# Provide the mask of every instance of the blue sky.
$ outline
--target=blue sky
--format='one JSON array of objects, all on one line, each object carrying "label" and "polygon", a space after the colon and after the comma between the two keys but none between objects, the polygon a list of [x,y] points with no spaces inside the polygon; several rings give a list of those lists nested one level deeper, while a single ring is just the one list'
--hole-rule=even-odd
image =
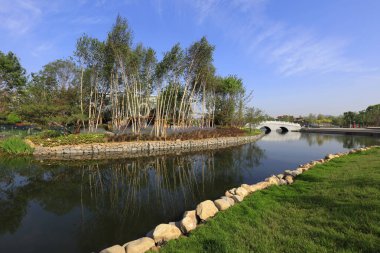
[{"label": "blue sky", "polygon": [[134,32],[134,41],[142,43],[155,49],[159,58],[177,42],[184,47],[204,36],[216,46],[214,61],[219,75],[237,74],[254,94],[251,104],[274,116],[285,114],[302,115],[317,113],[337,115],[348,110],[357,111],[380,102],[380,1],[376,0],[199,0],[92,0],[0,0],[0,50],[4,52],[11,51],[15,52],[28,72],[35,72],[49,62],[59,58],[66,58],[72,55],[77,38],[84,33],[104,40],[118,13],[127,18]]}]

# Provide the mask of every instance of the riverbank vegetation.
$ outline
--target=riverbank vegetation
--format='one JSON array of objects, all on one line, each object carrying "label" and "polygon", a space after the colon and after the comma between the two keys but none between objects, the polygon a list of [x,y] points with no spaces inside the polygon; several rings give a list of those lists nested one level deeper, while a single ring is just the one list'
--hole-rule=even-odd
[{"label": "riverbank vegetation", "polygon": [[365,151],[338,158],[319,165],[297,177],[296,181],[291,185],[275,187],[253,193],[241,203],[218,215],[204,225],[191,232],[189,237],[171,241],[160,250],[164,252],[331,252],[377,252],[380,246],[379,224],[380,196],[380,148]]},{"label": "riverbank vegetation", "polygon": [[82,130],[93,133],[102,128],[119,133],[128,132],[133,135],[141,135],[147,127],[152,126],[149,135],[156,137],[167,137],[167,129],[212,128],[216,126],[244,126],[247,116],[252,116],[252,110],[246,106],[251,98],[252,92],[246,89],[241,78],[235,75],[219,76],[213,62],[214,46],[204,37],[185,48],[177,43],[161,57],[150,47],[133,41],[133,33],[126,19],[119,16],[104,41],[84,34],[78,38],[74,55],[68,59],[59,59],[47,64],[38,72],[27,76],[18,59],[13,53],[0,53],[0,121],[9,124],[27,122],[44,127],[59,126],[65,128],[71,128],[71,132],[78,133]]},{"label": "riverbank vegetation", "polygon": [[164,137],[158,137],[147,134],[133,135],[129,134],[111,135],[96,133],[86,133],[78,135],[79,134],[60,135],[56,136],[52,135],[47,136],[43,133],[27,137],[28,140],[32,141],[35,145],[47,147],[51,147],[65,145],[74,145],[98,143],[117,142],[142,141],[159,141],[166,140],[164,141],[191,140],[196,140],[210,138],[228,137],[249,136],[258,135],[262,133],[260,130],[252,129],[254,130],[227,127],[225,128],[193,129],[180,132],[174,132]]},{"label": "riverbank vegetation", "polygon": [[7,153],[13,155],[28,155],[33,153],[33,148],[32,148],[21,138],[17,136],[13,136],[0,141],[0,152]]}]

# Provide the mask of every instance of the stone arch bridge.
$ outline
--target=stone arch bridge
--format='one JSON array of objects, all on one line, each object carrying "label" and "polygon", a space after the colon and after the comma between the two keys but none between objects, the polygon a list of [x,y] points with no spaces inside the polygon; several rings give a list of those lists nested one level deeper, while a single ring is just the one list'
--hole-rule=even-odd
[{"label": "stone arch bridge", "polygon": [[[301,125],[300,124],[282,121],[265,121],[256,125],[252,125],[252,128],[261,129],[265,129],[267,133],[268,132],[273,131],[280,130],[283,132],[294,131],[298,131],[301,129]],[[247,124],[248,126],[249,128],[249,124]]]}]

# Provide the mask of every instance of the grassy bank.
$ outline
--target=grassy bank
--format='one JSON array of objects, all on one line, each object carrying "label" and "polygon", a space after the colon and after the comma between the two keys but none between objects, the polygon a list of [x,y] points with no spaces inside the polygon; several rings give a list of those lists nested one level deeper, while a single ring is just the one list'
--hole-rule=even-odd
[{"label": "grassy bank", "polygon": [[106,134],[96,133],[90,133],[74,134],[54,136],[55,135],[47,135],[43,133],[27,137],[31,141],[36,145],[40,145],[46,147],[51,147],[65,145],[69,145],[90,144],[94,143],[117,142],[147,141],[175,141],[179,139],[182,140],[193,140],[211,138],[229,137],[248,136],[254,136],[263,133],[259,130],[253,129],[252,130],[235,128],[216,128],[214,129],[202,129],[190,131],[172,133],[166,137],[155,137],[148,134],[135,135],[129,134],[124,134],[112,136],[107,136]]},{"label": "grassy bank", "polygon": [[6,139],[0,141],[0,154],[5,153],[13,155],[28,155],[33,153],[33,148],[30,147],[21,137],[17,136],[13,136]]},{"label": "grassy bank", "polygon": [[268,189],[253,193],[241,203],[232,207],[228,210],[218,214],[215,218],[198,228],[187,238],[171,241],[162,248],[162,252],[377,252],[380,248],[380,148],[334,159],[329,162],[319,165],[297,177],[295,184],[284,186],[273,186]]}]

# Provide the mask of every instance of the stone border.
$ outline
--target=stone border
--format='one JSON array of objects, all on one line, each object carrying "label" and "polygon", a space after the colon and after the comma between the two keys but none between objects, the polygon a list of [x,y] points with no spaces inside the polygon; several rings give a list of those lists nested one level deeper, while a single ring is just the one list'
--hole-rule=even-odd
[{"label": "stone border", "polygon": [[283,185],[292,184],[297,176],[319,164],[329,161],[335,158],[358,152],[365,151],[378,146],[373,146],[371,147],[353,149],[345,153],[329,154],[323,159],[312,161],[303,165],[300,165],[297,169],[291,170],[285,170],[283,174],[275,175],[270,176],[263,181],[252,185],[243,184],[239,187],[231,189],[226,191],[224,196],[214,201],[206,200],[198,204],[195,210],[187,211],[184,214],[182,219],[178,222],[171,222],[168,224],[160,224],[157,226],[144,237],[124,244],[125,245],[117,245],[104,249],[99,253],[141,253],[150,250],[157,250],[167,242],[171,240],[177,239],[182,236],[186,236],[191,231],[208,220],[215,216],[218,212],[226,210],[232,206],[243,201],[245,197],[254,192],[265,189],[273,185]]},{"label": "stone border", "polygon": [[226,137],[216,138],[211,138],[196,140],[158,141],[124,142],[118,142],[100,143],[76,145],[65,145],[53,147],[47,147],[39,146],[28,140],[28,144],[34,148],[33,156],[43,159],[52,159],[63,160],[67,159],[71,160],[80,159],[100,159],[116,157],[117,158],[127,158],[147,156],[181,152],[201,151],[211,149],[216,149],[244,144],[256,141],[266,135],[263,133],[258,135],[252,136]]}]

